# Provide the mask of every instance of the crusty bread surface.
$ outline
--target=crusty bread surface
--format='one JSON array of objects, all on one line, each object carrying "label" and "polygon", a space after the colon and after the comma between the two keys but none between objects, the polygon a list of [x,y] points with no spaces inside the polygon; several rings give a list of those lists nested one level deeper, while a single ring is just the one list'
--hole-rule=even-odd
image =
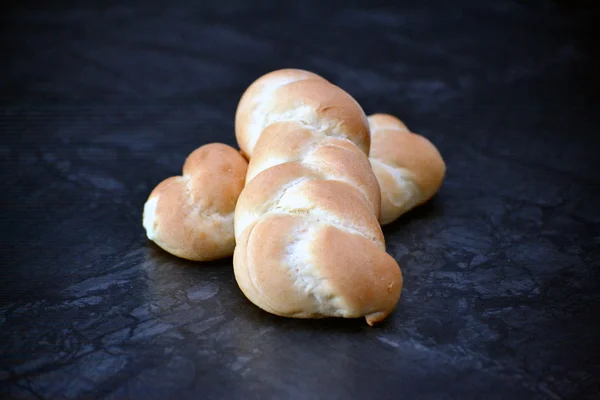
[{"label": "crusty bread surface", "polygon": [[198,148],[188,156],[183,167],[183,174],[166,179],[156,186],[149,196],[144,206],[143,217],[143,224],[148,238],[166,251],[178,257],[195,261],[208,261],[231,256],[235,246],[233,221],[236,202],[243,187],[247,168],[247,162],[240,152],[230,146],[220,143],[211,143]]},{"label": "crusty bread surface", "polygon": [[236,135],[240,148],[250,159],[246,184],[237,203],[234,220],[236,241],[234,256],[235,278],[246,297],[260,308],[276,315],[301,318],[343,317],[348,318],[365,317],[370,326],[385,319],[394,309],[400,298],[402,286],[402,274],[396,261],[386,253],[384,238],[378,221],[381,203],[380,189],[367,157],[370,147],[370,132],[367,118],[359,104],[346,92],[315,74],[306,71],[286,69],[267,73],[252,84],[241,98],[236,115]]},{"label": "crusty bread surface", "polygon": [[382,225],[391,223],[407,212],[431,199],[437,192],[442,184],[446,171],[446,165],[438,149],[426,138],[410,131],[402,121],[390,114],[373,114],[368,117],[371,133],[370,162],[379,184],[381,192],[381,211],[379,220]]}]

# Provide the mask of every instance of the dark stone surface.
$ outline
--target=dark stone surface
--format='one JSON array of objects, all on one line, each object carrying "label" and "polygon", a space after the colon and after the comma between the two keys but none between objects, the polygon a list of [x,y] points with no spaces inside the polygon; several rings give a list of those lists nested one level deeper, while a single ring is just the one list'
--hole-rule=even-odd
[{"label": "dark stone surface", "polygon": [[[0,152],[1,157],[0,398],[157,398],[383,398],[590,399],[600,396],[600,269],[599,61],[594,52],[594,30],[599,14],[592,2],[520,1],[433,1],[423,5],[389,6],[378,0],[371,3],[205,1],[184,3],[176,0],[162,3],[104,1],[101,5],[15,2],[1,13]],[[404,296],[393,316],[383,325],[370,329],[362,320],[297,321],[268,315],[249,303],[235,286],[230,259],[203,265],[180,261],[147,242],[141,223],[142,206],[150,190],[162,179],[179,172],[186,154],[212,140],[233,144],[233,117],[238,98],[250,82],[268,70],[297,66],[318,72],[353,94],[368,112],[393,112],[439,147],[449,166],[446,182],[435,200],[385,229],[389,252],[401,263],[405,278]]]}]

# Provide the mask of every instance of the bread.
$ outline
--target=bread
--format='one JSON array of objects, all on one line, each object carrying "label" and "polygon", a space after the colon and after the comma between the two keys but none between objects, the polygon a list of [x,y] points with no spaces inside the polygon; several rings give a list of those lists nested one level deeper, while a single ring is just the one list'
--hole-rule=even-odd
[{"label": "bread", "polygon": [[247,161],[238,151],[227,145],[219,143],[212,143],[198,148],[188,156],[183,167],[183,176],[171,177],[161,182],[151,193],[144,206],[143,217],[143,224],[148,238],[164,250],[178,257],[195,261],[208,261],[232,255],[235,244],[233,219],[236,202],[243,187],[247,168]]},{"label": "bread", "polygon": [[378,220],[382,225],[389,224],[408,211],[432,198],[440,188],[446,172],[446,166],[437,148],[426,138],[417,134],[411,133],[404,123],[397,118],[387,114],[375,114],[368,117],[371,133],[370,161],[381,190],[381,213]]},{"label": "bread", "polygon": [[300,318],[342,317],[347,318],[365,317],[369,326],[382,321],[392,312],[401,297],[402,275],[396,260],[386,253],[384,238],[378,220],[381,199],[379,186],[369,163],[370,134],[368,121],[359,104],[347,93],[315,74],[306,71],[286,69],[268,73],[252,83],[240,100],[236,114],[236,137],[243,153],[250,158],[246,185],[239,198],[234,217],[236,244],[233,261],[236,281],[247,298],[265,311],[282,316]]}]

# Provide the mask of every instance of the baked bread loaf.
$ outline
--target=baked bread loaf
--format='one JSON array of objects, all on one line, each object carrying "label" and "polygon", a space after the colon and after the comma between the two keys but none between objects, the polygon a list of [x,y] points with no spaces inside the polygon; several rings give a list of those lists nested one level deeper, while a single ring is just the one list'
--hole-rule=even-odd
[{"label": "baked bread loaf", "polygon": [[341,317],[348,318],[365,317],[369,326],[381,321],[392,312],[400,298],[403,276],[396,261],[386,253],[384,238],[378,219],[381,200],[379,186],[368,160],[370,137],[368,121],[359,104],[343,90],[315,74],[306,71],[286,69],[268,73],[252,83],[240,100],[236,114],[236,136],[240,147],[250,160],[246,184],[237,203],[234,220],[236,240],[234,255],[234,269],[236,280],[246,297],[263,310],[281,316],[301,318]]},{"label": "baked bread loaf", "polygon": [[383,225],[393,222],[403,214],[431,199],[439,189],[445,176],[446,166],[437,148],[427,138],[411,132],[402,121],[392,115],[384,114],[374,114],[368,117],[371,133],[370,161],[381,190],[381,212],[378,221]]},{"label": "baked bread loaf", "polygon": [[195,150],[187,158],[183,167],[183,176],[171,177],[161,182],[151,193],[144,206],[143,217],[143,224],[148,238],[164,250],[178,257],[195,261],[207,261],[232,256],[235,244],[233,219],[236,202],[243,188],[247,167],[247,161],[238,151],[227,145],[219,143],[211,143]]}]

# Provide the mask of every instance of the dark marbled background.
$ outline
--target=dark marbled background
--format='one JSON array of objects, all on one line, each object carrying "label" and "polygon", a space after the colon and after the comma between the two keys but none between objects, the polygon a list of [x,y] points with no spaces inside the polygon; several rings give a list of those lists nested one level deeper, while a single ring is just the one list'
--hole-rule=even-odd
[{"label": "dark marbled background", "polygon": [[[0,14],[0,160],[1,166],[0,397],[24,399],[304,398],[503,399],[591,399],[600,397],[600,254],[599,59],[593,50],[599,13],[593,2],[521,1],[432,1],[422,5],[388,5],[383,2],[270,2],[220,1],[172,2],[13,3]],[[389,252],[402,264],[405,280],[403,298],[393,316],[383,325],[370,329],[363,321],[298,321],[270,316],[249,303],[235,286],[230,259],[203,265],[180,261],[147,242],[141,223],[142,206],[151,189],[163,178],[179,173],[185,156],[198,146],[216,140],[234,145],[233,116],[240,94],[256,78],[271,69],[296,66],[318,72],[354,95],[367,111],[395,113],[439,147],[449,167],[446,182],[435,200],[385,229]]]}]

